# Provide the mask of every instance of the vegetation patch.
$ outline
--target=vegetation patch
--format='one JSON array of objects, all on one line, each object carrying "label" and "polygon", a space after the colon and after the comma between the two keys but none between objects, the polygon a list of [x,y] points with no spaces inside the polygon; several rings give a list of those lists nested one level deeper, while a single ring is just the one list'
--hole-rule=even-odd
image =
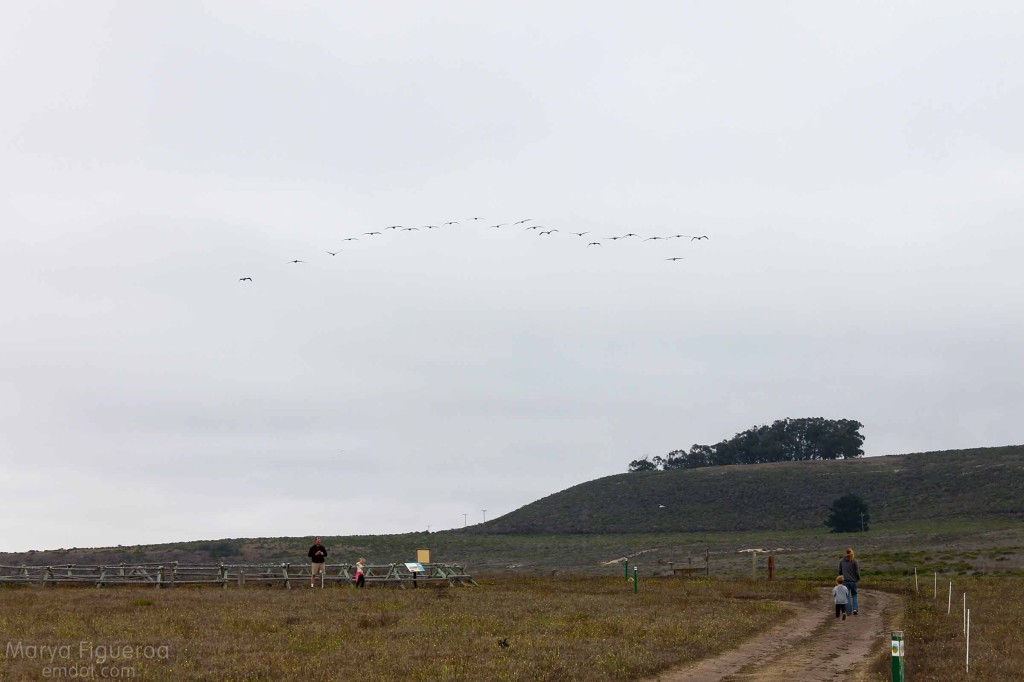
[{"label": "vegetation patch", "polygon": [[[231,679],[262,680],[292,679],[529,680],[632,680],[724,651],[786,617],[781,601],[816,599],[814,584],[798,581],[774,582],[659,579],[644,580],[636,594],[624,578],[597,577],[552,579],[512,577],[485,581],[480,588],[440,588],[450,596],[437,598],[438,590],[326,589],[164,590],[156,594],[136,588],[110,590],[17,588],[0,591],[0,641],[77,646],[82,641],[169,647],[167,659],[143,658],[132,660],[136,678],[153,680]],[[0,659],[0,679],[39,679],[44,660],[8,656]],[[156,608],[135,608],[139,601],[151,601]]]},{"label": "vegetation patch", "polygon": [[[1024,640],[1020,636],[1024,625],[1019,596],[1024,580],[1016,578],[941,576],[937,595],[932,582],[917,591],[908,580],[890,581],[885,587],[904,596],[904,609],[890,620],[891,629],[903,631],[906,644],[906,677],[910,680],[941,680],[948,682],[983,680],[987,682],[1024,680]],[[891,657],[887,654],[872,661],[871,678],[880,682],[890,680]],[[970,613],[971,632],[970,647],[970,672],[967,671],[967,644],[964,629],[964,593]],[[952,581],[952,599],[948,596]]]}]

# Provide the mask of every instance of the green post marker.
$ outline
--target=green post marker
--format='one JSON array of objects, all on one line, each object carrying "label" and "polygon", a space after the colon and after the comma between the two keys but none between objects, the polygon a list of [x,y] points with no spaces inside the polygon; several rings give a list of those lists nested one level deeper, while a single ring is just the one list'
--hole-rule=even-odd
[{"label": "green post marker", "polygon": [[633,574],[633,585],[634,593],[638,593],[638,568],[634,565]]},{"label": "green post marker", "polygon": [[624,558],[625,570],[625,577],[628,581],[629,577],[629,563],[628,558]]},{"label": "green post marker", "polygon": [[903,631],[894,631],[892,634],[892,643],[891,647],[892,655],[892,662],[891,666],[892,674],[891,678],[893,682],[905,682],[905,655],[904,636]]}]

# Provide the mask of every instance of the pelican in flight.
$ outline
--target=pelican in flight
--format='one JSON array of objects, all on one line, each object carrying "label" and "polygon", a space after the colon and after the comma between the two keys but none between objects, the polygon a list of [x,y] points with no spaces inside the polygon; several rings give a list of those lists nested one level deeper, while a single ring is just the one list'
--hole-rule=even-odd
[{"label": "pelican in flight", "polygon": [[358,239],[359,238],[346,238],[342,240],[344,241],[357,241]]},{"label": "pelican in flight", "polygon": [[335,252],[327,251],[325,252],[333,256],[336,256],[341,251]]},{"label": "pelican in flight", "polygon": [[238,279],[240,280],[238,281],[247,281],[252,282],[252,278],[250,277],[243,277]]},{"label": "pelican in flight", "polygon": [[413,227],[408,227],[406,228],[402,228],[401,231],[415,231],[419,230],[419,228]]},{"label": "pelican in flight", "polygon": [[699,236],[693,236],[691,237],[691,241],[696,240],[700,240],[702,239],[707,240],[710,238],[706,235],[703,235]]},{"label": "pelican in flight", "polygon": [[376,235],[380,235],[383,233],[378,231],[374,231],[372,232],[362,233],[365,235],[370,235],[368,236]]},{"label": "pelican in flight", "polygon": [[559,231],[556,229],[551,229],[553,230],[543,231],[539,232],[539,235],[548,235]]},{"label": "pelican in flight", "polygon": [[681,257],[671,257],[664,260],[671,261],[675,261],[682,260],[685,258]]},{"label": "pelican in flight", "polygon": [[587,244],[587,247],[594,246],[600,246],[602,245],[598,242],[591,242]]},{"label": "pelican in flight", "polygon": [[530,221],[534,219],[525,219],[523,220],[518,221],[512,224],[516,225],[521,224],[522,224]]},{"label": "pelican in flight", "polygon": [[580,232],[578,233],[574,232],[570,234],[573,234],[580,237],[581,237],[587,234],[589,234],[589,232]]},{"label": "pelican in flight", "polygon": [[288,262],[294,264],[301,263],[305,263],[305,261],[296,259]]}]

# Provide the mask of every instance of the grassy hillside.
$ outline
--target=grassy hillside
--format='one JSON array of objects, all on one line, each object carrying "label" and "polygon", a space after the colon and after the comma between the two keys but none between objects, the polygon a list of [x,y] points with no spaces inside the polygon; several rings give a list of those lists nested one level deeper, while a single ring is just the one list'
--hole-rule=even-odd
[{"label": "grassy hillside", "polygon": [[497,534],[645,533],[791,530],[821,527],[834,499],[851,492],[866,500],[873,523],[926,519],[971,518],[1005,516],[1024,518],[1024,446],[922,453],[851,460],[791,462],[621,474],[584,483],[536,501],[502,517],[474,527],[465,532]]},{"label": "grassy hillside", "polygon": [[[415,560],[417,548],[430,548],[433,561],[461,563],[473,573],[570,571],[614,575],[623,570],[617,559],[628,557],[648,575],[662,574],[672,566],[703,565],[704,556],[711,556],[712,574],[749,574],[751,563],[745,548],[765,547],[778,556],[781,575],[813,575],[830,567],[848,543],[856,544],[859,556],[867,557],[873,574],[899,574],[914,570],[1017,574],[1024,569],[1024,446],[917,454],[847,461],[786,463],[619,475],[588,482],[533,503],[488,523],[450,531],[370,536],[324,536],[330,563],[353,562],[362,555],[375,564]],[[0,565],[116,564],[120,562],[201,563],[305,563],[310,537],[228,539],[88,549],[57,549],[0,555]],[[823,525],[830,502],[849,491],[866,498],[872,517],[870,533],[831,535]]]}]

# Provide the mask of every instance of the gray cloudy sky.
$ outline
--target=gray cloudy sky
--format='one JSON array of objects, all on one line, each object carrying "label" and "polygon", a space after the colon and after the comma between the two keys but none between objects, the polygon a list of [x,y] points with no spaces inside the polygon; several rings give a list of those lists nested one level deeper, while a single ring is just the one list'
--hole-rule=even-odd
[{"label": "gray cloudy sky", "polygon": [[[788,416],[851,418],[864,422],[868,455],[1023,442],[1024,234],[1024,7],[1019,2],[827,3],[394,2],[286,3],[6,3],[0,13],[0,254],[0,497],[0,550],[141,543],[240,536],[379,533],[456,527],[494,517],[579,482],[619,472],[634,458],[721,440],[753,425]],[[647,236],[708,234],[709,240],[603,240],[629,232]],[[389,225],[423,226],[454,220],[456,227],[361,236]],[[529,217],[558,233],[486,227]]]}]

